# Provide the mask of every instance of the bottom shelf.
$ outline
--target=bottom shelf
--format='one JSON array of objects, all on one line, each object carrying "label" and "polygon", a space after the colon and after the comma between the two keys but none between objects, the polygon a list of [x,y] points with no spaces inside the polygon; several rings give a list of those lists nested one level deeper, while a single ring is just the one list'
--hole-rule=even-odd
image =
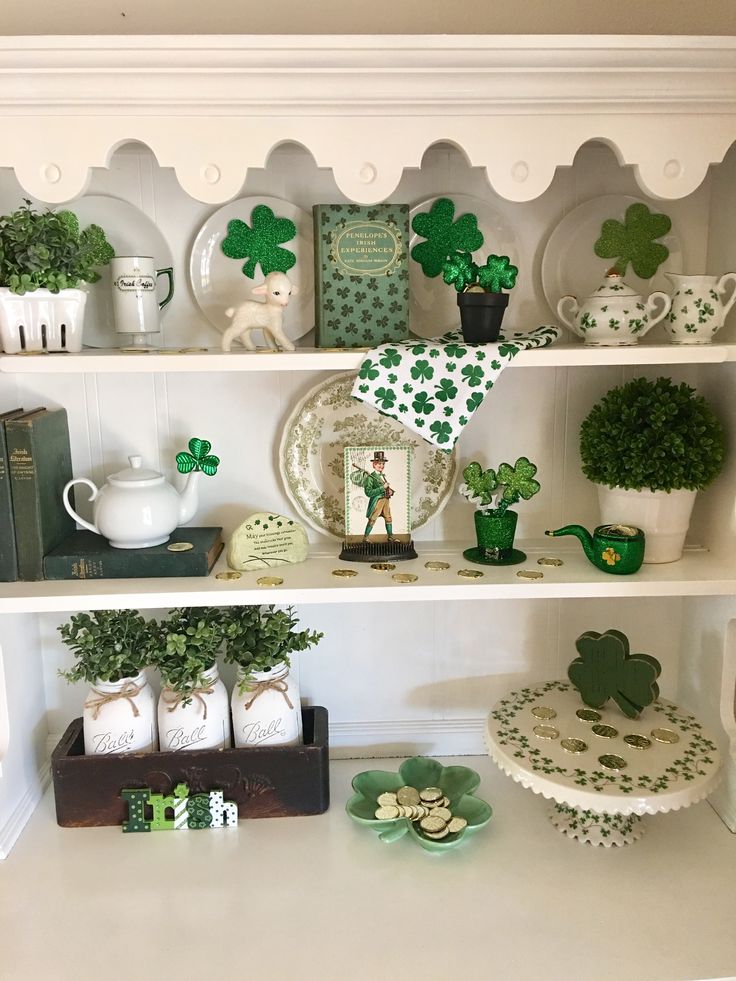
[{"label": "bottom shelf", "polygon": [[368,768],[396,770],[398,760],[344,760],[331,762],[332,807],[322,816],[241,821],[236,831],[125,835],[117,828],[62,829],[55,824],[53,795],[48,792],[0,872],[0,978],[49,977],[57,981],[118,980],[134,974],[133,960],[145,962],[147,974],[161,974],[186,965],[183,976],[227,976],[247,964],[247,973],[264,981],[295,977],[325,981],[374,981],[388,972],[429,978],[492,977],[500,981],[637,979],[721,978],[734,972],[736,940],[731,921],[736,870],[736,841],[707,803],[649,818],[643,839],[624,849],[595,849],[567,839],[548,823],[547,803],[506,778],[486,756],[453,759],[480,772],[479,794],[495,809],[491,823],[456,849],[439,855],[427,853],[406,837],[390,845],[350,821],[344,810],[353,775]]}]

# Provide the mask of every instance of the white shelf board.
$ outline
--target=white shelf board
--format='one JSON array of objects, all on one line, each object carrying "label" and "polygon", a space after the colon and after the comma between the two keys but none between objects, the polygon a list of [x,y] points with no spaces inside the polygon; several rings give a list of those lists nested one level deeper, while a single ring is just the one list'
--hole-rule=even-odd
[{"label": "white shelf board", "polygon": [[[134,950],[145,957],[147,975],[169,973],[186,937],[201,938],[187,945],[184,978],[228,976],[243,958],[243,923],[248,921],[247,964],[249,974],[264,981],[295,977],[325,981],[373,981],[383,973],[437,980],[460,975],[520,981],[543,977],[545,981],[698,978],[731,976],[736,959],[736,932],[730,926],[736,868],[735,840],[707,803],[646,819],[643,839],[622,849],[593,848],[564,838],[547,820],[547,803],[504,776],[486,756],[443,759],[474,768],[482,779],[477,793],[495,810],[490,824],[446,854],[429,854],[407,838],[384,845],[373,832],[354,824],[343,811],[353,775],[367,769],[397,770],[401,759],[341,760],[330,763],[332,807],[322,816],[241,820],[236,830],[123,835],[118,827],[63,829],[55,824],[52,792],[46,794],[1,870],[0,941],[4,978],[127,981],[131,976],[131,956],[110,956],[110,945],[84,950],[83,937],[135,938]],[[203,930],[203,902],[222,942],[213,942]],[[163,902],[161,881],[176,882],[175,897]]]},{"label": "white shelf board", "polygon": [[[216,579],[217,573],[228,569],[223,554],[209,577],[24,582],[0,584],[0,612],[65,612],[83,609],[132,608],[162,609],[183,605],[244,605],[271,602],[282,604],[421,602],[503,599],[613,597],[647,597],[736,595],[736,566],[731,557],[720,558],[703,549],[688,549],[681,561],[662,565],[644,565],[636,575],[618,576],[600,572],[583,556],[582,549],[574,544],[542,544],[518,542],[518,547],[527,552],[527,561],[520,565],[497,567],[474,565],[462,557],[462,548],[469,544],[416,542],[419,559],[397,563],[395,572],[373,570],[368,563],[340,562],[338,542],[332,551],[315,547],[308,561],[297,565],[242,573],[238,581]],[[542,555],[563,558],[562,567],[540,566],[537,561]],[[284,584],[276,587],[257,585],[262,576],[281,576]],[[449,570],[429,571],[424,564],[432,560],[449,561]],[[419,576],[415,583],[394,582],[393,574],[410,572]],[[543,571],[542,580],[522,579],[516,574],[521,570]],[[484,573],[478,580],[461,577],[457,571],[472,568]],[[353,578],[337,578],[332,573],[337,568],[351,568],[357,573]]]},{"label": "white shelf board", "polygon": [[[124,373],[291,371],[331,371],[357,369],[364,358],[368,349],[334,350],[299,348],[295,352],[247,351],[241,350],[224,353],[218,348],[193,350],[173,349],[166,351],[122,352],[118,350],[84,350],[78,353],[0,355],[0,373],[19,374],[91,373],[96,374]],[[736,360],[736,344],[688,345],[660,344],[644,344],[627,347],[587,347],[581,343],[559,343],[546,348],[523,351],[511,362],[510,367],[546,367],[720,363]]]}]

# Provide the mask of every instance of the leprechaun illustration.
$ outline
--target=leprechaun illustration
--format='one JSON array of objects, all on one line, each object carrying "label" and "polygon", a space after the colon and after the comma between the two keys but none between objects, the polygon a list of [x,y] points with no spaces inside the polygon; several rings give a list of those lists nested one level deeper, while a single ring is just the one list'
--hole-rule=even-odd
[{"label": "leprechaun illustration", "polygon": [[363,489],[368,498],[366,515],[367,519],[363,540],[368,541],[376,521],[379,517],[384,519],[388,541],[394,541],[393,532],[390,499],[394,493],[388,482],[384,472],[387,461],[384,451],[376,450],[371,461],[373,471],[369,472],[353,464],[354,470],[350,476],[352,482]]}]

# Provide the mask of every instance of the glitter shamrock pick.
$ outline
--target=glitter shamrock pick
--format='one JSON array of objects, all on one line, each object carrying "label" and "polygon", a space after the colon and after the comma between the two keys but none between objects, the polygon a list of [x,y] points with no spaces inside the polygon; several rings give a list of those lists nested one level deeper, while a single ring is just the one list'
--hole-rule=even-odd
[{"label": "glitter shamrock pick", "polygon": [[276,217],[271,208],[266,205],[258,205],[251,211],[251,226],[240,219],[234,219],[228,222],[227,233],[221,244],[222,252],[231,259],[247,259],[242,268],[244,275],[252,280],[255,276],[256,268],[259,263],[264,276],[276,271],[285,273],[295,265],[297,256],[291,251],[281,247],[281,243],[288,242],[296,236],[297,228],[291,219]]},{"label": "glitter shamrock pick", "polygon": [[600,236],[594,246],[595,254],[602,258],[618,258],[611,271],[623,276],[630,262],[635,274],[643,279],[649,279],[654,276],[658,268],[669,256],[669,248],[655,240],[667,234],[671,228],[671,220],[666,214],[652,213],[644,203],[634,203],[626,209],[624,223],[614,219],[609,219],[603,222]]},{"label": "glitter shamrock pick", "polygon": [[177,468],[180,473],[187,474],[193,471],[200,471],[209,476],[215,475],[221,460],[216,455],[210,455],[211,445],[209,441],[194,437],[188,441],[189,452],[183,451],[177,453],[176,458]]},{"label": "glitter shamrock pick", "polygon": [[655,658],[645,654],[631,654],[628,638],[621,631],[609,630],[602,634],[595,631],[586,631],[575,641],[579,657],[572,661],[568,670],[568,676],[573,684],[577,688],[584,703],[594,708],[601,708],[611,697],[627,718],[636,718],[644,707],[655,701],[659,694],[657,679],[661,671],[661,665]]}]

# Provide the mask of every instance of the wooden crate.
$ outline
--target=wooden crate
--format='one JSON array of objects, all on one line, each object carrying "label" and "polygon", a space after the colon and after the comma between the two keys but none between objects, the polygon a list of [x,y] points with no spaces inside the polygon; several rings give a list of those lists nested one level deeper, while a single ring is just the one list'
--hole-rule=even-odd
[{"label": "wooden crate", "polygon": [[304,744],[297,746],[266,746],[243,749],[187,751],[84,756],[82,718],[72,721],[52,755],[52,771],[58,824],[64,827],[83,827],[117,825],[127,819],[127,804],[118,796],[123,788],[151,788],[154,792],[168,794],[180,781],[188,784],[191,795],[222,789],[226,799],[236,802],[240,818],[282,817],[323,813],[329,806],[328,712],[324,707],[315,706],[302,709]]}]

